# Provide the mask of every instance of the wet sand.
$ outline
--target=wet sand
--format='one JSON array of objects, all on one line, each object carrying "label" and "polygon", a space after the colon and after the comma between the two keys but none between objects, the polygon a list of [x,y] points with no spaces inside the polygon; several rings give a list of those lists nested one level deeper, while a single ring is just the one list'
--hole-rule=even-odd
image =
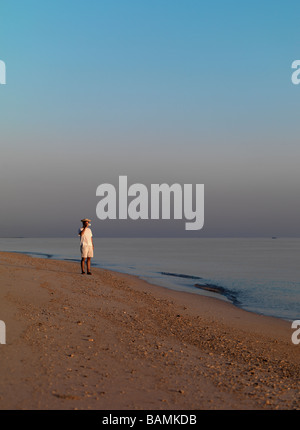
[{"label": "wet sand", "polygon": [[78,263],[32,258],[25,255],[10,253],[0,253],[0,319],[6,323],[6,345],[0,345],[0,409],[52,410],[65,409],[133,410],[274,409],[299,409],[299,369],[300,345],[294,345],[291,340],[292,331],[290,323],[244,311],[224,301],[187,293],[180,293],[152,285],[135,277],[93,268],[93,276],[81,275]]}]

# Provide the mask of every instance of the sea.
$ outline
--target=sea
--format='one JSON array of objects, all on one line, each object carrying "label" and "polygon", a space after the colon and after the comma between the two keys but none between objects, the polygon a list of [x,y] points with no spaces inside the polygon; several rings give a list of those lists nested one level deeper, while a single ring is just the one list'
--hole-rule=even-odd
[{"label": "sea", "polygon": [[[95,255],[92,266],[134,275],[150,283],[158,285],[169,289],[213,297],[230,302],[242,309],[264,315],[277,317],[289,321],[300,320],[300,238],[101,238],[94,237]],[[0,238],[0,251],[24,253],[35,257],[80,262],[79,238]]]}]

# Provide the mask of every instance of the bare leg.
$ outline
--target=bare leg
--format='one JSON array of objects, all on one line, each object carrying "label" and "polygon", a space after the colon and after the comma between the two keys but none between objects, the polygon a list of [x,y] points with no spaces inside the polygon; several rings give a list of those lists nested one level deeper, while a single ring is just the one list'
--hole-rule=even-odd
[{"label": "bare leg", "polygon": [[89,257],[87,257],[87,273],[90,273],[91,263],[91,258]]},{"label": "bare leg", "polygon": [[85,267],[85,258],[82,258],[81,261],[81,267],[82,273],[85,273],[84,269]]}]

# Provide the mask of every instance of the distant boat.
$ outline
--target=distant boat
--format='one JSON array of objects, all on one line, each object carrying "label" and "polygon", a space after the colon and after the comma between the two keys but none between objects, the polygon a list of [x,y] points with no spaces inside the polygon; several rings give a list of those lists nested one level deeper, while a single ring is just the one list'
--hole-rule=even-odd
[{"label": "distant boat", "polygon": [[275,236],[273,236],[272,239],[277,239],[277,237]]}]

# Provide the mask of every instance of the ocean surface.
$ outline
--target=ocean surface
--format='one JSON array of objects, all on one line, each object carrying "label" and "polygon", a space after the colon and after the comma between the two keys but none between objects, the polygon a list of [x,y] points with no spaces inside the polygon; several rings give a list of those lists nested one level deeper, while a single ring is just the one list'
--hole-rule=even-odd
[{"label": "ocean surface", "polygon": [[[155,284],[176,290],[206,295],[229,301],[243,309],[261,314],[278,317],[289,321],[300,319],[300,238],[194,238],[190,239],[180,238],[94,238],[95,256],[91,266],[109,269],[138,276],[143,279]],[[80,262],[79,239],[75,238],[0,238],[0,251],[11,251],[25,253],[40,258],[60,259]]]}]

